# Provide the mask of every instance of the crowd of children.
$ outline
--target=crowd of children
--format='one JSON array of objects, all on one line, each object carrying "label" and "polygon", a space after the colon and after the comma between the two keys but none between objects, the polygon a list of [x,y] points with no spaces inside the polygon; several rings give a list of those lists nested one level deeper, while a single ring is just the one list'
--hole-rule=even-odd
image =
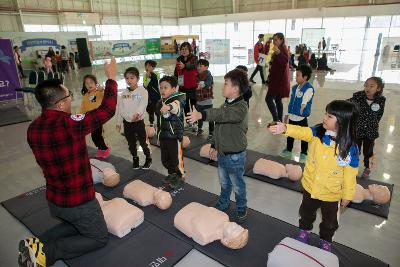
[{"label": "crowd of children", "polygon": [[[168,191],[179,187],[185,182],[185,173],[182,152],[182,141],[186,125],[191,125],[192,131],[200,136],[204,134],[204,122],[208,121],[208,139],[211,144],[210,159],[218,161],[218,170],[220,186],[220,197],[214,207],[226,213],[230,208],[230,196],[234,188],[236,203],[236,222],[243,223],[247,218],[247,203],[246,184],[243,177],[246,158],[249,102],[252,92],[246,66],[239,65],[224,76],[222,95],[225,100],[217,109],[213,104],[214,92],[213,76],[209,70],[209,62],[192,54],[190,43],[183,43],[180,47],[181,55],[177,58],[174,75],[161,77],[155,72],[156,62],[152,60],[145,61],[144,87],[137,84],[140,78],[138,68],[132,67],[126,69],[124,75],[127,85],[118,100],[117,115],[117,131],[123,129],[133,160],[133,168],[150,169],[152,162],[151,152],[147,140],[144,117],[147,110],[150,126],[156,128],[156,135],[161,151],[161,161],[168,174],[162,182],[163,188]],[[301,140],[300,162],[306,162],[302,179],[303,197],[299,210],[300,217],[299,222],[300,232],[297,239],[308,244],[311,229],[316,218],[316,210],[321,208],[322,220],[320,227],[320,248],[330,251],[333,235],[339,226],[337,214],[340,206],[346,207],[353,198],[358,173],[359,151],[364,153],[364,170],[361,177],[367,178],[370,174],[375,140],[379,137],[379,122],[383,115],[386,98],[382,95],[384,86],[382,79],[378,77],[371,77],[365,82],[363,91],[356,92],[349,100],[335,100],[328,104],[321,123],[312,127],[308,126],[308,118],[311,113],[315,90],[309,80],[313,69],[307,64],[300,64],[296,69],[296,83],[291,90],[287,119],[278,120],[268,126],[268,130],[273,134],[284,134],[287,138],[286,148],[280,153],[282,157],[291,157],[295,138]],[[84,113],[97,108],[102,101],[104,92],[93,75],[84,76],[82,92],[83,98],[80,112]],[[103,128],[101,127],[92,133],[92,139],[98,150],[96,157],[105,158],[110,155],[110,147],[106,145],[103,135]],[[140,167],[137,149],[137,141],[142,148],[146,158],[144,164]]]}]

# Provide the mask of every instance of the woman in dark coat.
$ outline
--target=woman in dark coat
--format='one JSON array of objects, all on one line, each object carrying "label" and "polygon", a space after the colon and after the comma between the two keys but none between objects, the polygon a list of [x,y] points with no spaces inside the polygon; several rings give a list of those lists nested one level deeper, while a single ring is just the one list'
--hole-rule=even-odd
[{"label": "woman in dark coat", "polygon": [[274,46],[273,48],[274,52],[271,59],[270,65],[270,69],[268,81],[268,91],[265,100],[274,120],[272,121],[282,121],[283,117],[283,109],[282,98],[289,97],[290,88],[289,65],[289,56],[287,48],[285,44],[285,39],[283,33],[276,33],[273,37],[273,42]]}]

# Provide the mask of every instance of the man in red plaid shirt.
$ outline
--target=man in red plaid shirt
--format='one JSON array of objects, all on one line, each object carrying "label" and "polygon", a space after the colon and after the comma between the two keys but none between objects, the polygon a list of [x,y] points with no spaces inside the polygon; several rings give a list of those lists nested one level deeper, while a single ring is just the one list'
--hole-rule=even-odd
[{"label": "man in red plaid shirt", "polygon": [[22,266],[48,266],[53,265],[57,259],[69,259],[100,248],[106,245],[108,241],[108,232],[104,217],[98,202],[95,197],[90,164],[86,145],[85,136],[98,128],[114,116],[117,102],[117,85],[116,81],[117,71],[115,59],[112,59],[110,64],[105,63],[105,74],[107,79],[103,102],[99,108],[84,114],[71,115],[71,109],[72,93],[58,80],[47,80],[39,84],[35,90],[35,96],[42,107],[42,114],[30,124],[27,134],[27,139],[38,164],[42,169],[46,182],[46,195],[51,215],[60,219],[65,222],[47,231],[37,238],[33,237],[20,241],[18,263]]}]

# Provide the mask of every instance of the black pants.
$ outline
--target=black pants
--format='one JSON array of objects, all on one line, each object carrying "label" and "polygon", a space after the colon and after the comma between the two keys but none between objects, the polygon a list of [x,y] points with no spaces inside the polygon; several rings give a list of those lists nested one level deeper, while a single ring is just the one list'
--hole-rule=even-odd
[{"label": "black pants", "polygon": [[21,64],[18,64],[17,67],[21,78],[24,77],[25,77],[22,66]]},{"label": "black pants", "polygon": [[283,119],[283,109],[282,98],[277,96],[270,96],[267,94],[265,98],[265,100],[269,110],[270,111],[273,118],[273,121],[282,121]]},{"label": "black pants", "polygon": [[148,143],[147,143],[145,126],[144,121],[145,120],[141,120],[136,122],[128,122],[124,120],[123,122],[124,128],[124,132],[126,139],[128,143],[129,149],[133,157],[137,157],[137,141],[139,141],[140,146],[141,146],[146,157],[147,158],[151,158],[151,155]]},{"label": "black pants", "polygon": [[[149,116],[149,120],[150,124],[154,124],[155,115],[156,105],[157,102],[154,102],[149,100],[149,102],[146,108],[146,110]],[[157,120],[158,122],[158,119]]]},{"label": "black pants", "polygon": [[168,170],[168,174],[172,174],[175,173],[182,177],[184,176],[184,165],[182,151],[182,144],[179,140],[173,139],[163,139],[165,140],[160,140],[161,158],[162,163],[164,167]]},{"label": "black pants", "polygon": [[254,76],[258,73],[256,72],[260,72],[260,76],[261,76],[262,83],[265,83],[264,73],[263,71],[263,67],[257,64],[256,67],[251,75],[250,80],[253,80]]},{"label": "black pants", "polygon": [[190,88],[192,89],[183,89],[179,91],[182,92],[186,94],[186,101],[184,109],[185,113],[185,115],[191,111],[192,106],[196,106],[196,99],[195,92],[195,88]]},{"label": "black pants", "polygon": [[[303,126],[308,126],[308,123],[307,118],[302,119],[304,120],[298,121],[293,121],[289,119],[289,124]],[[290,137],[287,137],[287,145],[286,149],[289,151],[292,151],[294,142],[294,138]],[[308,146],[308,142],[302,141],[301,142],[301,153],[306,154],[307,154]]]},{"label": "black pants", "polygon": [[109,238],[106,223],[100,206],[96,198],[81,205],[75,207],[67,208],[57,206],[52,203],[48,202],[51,215],[60,219],[64,222],[48,230],[38,238],[44,243],[44,251],[46,258],[46,265],[49,266],[53,265],[58,259],[68,259],[76,257],[98,249],[106,245]]},{"label": "black pants", "polygon": [[[201,112],[202,111],[209,109],[213,107],[213,105],[197,105],[196,107],[197,111]],[[214,123],[213,121],[209,121],[208,123],[209,127],[209,134],[212,135],[214,130]],[[198,121],[198,129],[202,129],[203,123],[204,122],[202,119]]]},{"label": "black pants", "polygon": [[364,158],[364,164],[365,168],[370,168],[370,160],[373,155],[373,151],[375,140],[367,139],[369,138],[365,138],[363,139],[358,139],[357,142],[360,153],[362,151]]},{"label": "black pants", "polygon": [[299,211],[300,218],[299,221],[299,225],[300,229],[305,230],[312,230],[314,221],[316,220],[316,212],[318,208],[321,208],[322,220],[320,224],[320,238],[329,242],[332,242],[333,235],[338,228],[338,205],[339,205],[338,201],[331,202],[323,201],[316,199],[311,198],[311,196],[308,192],[304,190],[303,193],[303,199]]},{"label": "black pants", "polygon": [[107,150],[108,148],[106,144],[105,143],[103,136],[103,128],[101,125],[101,127],[97,129],[91,133],[91,137],[93,142],[97,148],[103,150]]}]

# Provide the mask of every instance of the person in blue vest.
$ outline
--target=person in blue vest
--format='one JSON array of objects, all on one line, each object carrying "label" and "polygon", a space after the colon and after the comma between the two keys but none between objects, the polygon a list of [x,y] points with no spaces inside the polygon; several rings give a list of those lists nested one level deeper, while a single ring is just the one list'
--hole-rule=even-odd
[{"label": "person in blue vest", "polygon": [[[288,112],[289,124],[303,126],[308,126],[307,118],[310,116],[311,110],[314,94],[314,89],[312,85],[308,80],[310,79],[312,71],[308,65],[299,65],[296,70],[296,80],[297,84],[292,87],[291,92],[290,100],[288,108]],[[291,157],[294,141],[293,137],[287,137],[287,147],[279,154],[283,157]],[[304,141],[301,141],[301,147],[300,162],[305,162],[307,155],[308,143]]]}]

